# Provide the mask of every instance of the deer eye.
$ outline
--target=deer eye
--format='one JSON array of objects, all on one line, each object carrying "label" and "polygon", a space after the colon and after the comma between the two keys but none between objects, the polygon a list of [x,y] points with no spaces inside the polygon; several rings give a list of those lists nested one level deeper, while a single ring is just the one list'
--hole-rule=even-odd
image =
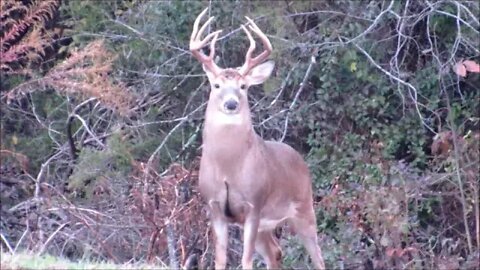
[{"label": "deer eye", "polygon": [[214,84],[214,88],[218,88],[216,89],[220,88],[220,85],[219,84]]},{"label": "deer eye", "polygon": [[239,87],[243,90],[245,90],[246,89],[246,85],[244,84],[243,84]]}]

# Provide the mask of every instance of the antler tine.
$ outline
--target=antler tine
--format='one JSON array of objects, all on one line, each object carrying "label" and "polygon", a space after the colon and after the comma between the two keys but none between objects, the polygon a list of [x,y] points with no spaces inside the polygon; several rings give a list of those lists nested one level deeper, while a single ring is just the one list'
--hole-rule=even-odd
[{"label": "antler tine", "polygon": [[260,38],[264,47],[264,51],[258,56],[254,59],[267,58],[270,54],[273,48],[268,38],[255,23],[253,20],[246,16],[246,18],[250,23],[249,28],[257,34]]},{"label": "antler tine", "polygon": [[250,44],[250,46],[247,52],[245,57],[247,62],[251,58],[251,56],[256,47],[256,44],[251,34],[244,25],[241,25],[242,30],[245,32],[249,40]]},{"label": "antler tine", "polygon": [[194,24],[190,40],[190,47],[194,41],[195,40],[198,33],[198,28],[201,18],[204,16],[208,9],[208,7],[207,7],[198,15],[194,22]]},{"label": "antler tine", "polygon": [[264,51],[257,56],[252,59],[252,54],[256,47],[255,42],[251,34],[244,25],[241,26],[244,31],[247,35],[250,42],[250,46],[246,54],[245,61],[244,65],[240,69],[240,73],[244,75],[248,73],[250,69],[261,63],[263,61],[270,55],[272,50],[272,46],[268,38],[260,29],[253,20],[246,16],[245,18],[247,19],[249,25],[247,26],[261,39],[264,49]]},{"label": "antler tine", "polygon": [[[206,13],[208,9],[207,7],[199,14],[194,23],[194,24],[190,40],[190,50],[195,58],[196,58],[212,72],[218,74],[221,70],[214,62],[215,48],[215,44],[217,40],[219,33],[223,30],[218,30],[214,32],[209,34],[202,40],[201,37],[203,33],[210,24],[213,21],[214,17],[210,17],[202,26],[199,30],[199,25],[201,20]],[[211,40],[210,47],[210,52],[208,56],[204,54],[201,50]]]}]

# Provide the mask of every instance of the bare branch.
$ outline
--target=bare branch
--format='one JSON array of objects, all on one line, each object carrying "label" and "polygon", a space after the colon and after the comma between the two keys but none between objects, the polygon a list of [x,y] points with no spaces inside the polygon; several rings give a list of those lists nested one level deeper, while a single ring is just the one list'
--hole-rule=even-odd
[{"label": "bare branch", "polygon": [[313,54],[310,58],[310,63],[307,69],[304,77],[301,84],[300,85],[293,100],[288,109],[286,118],[284,124],[283,134],[280,140],[280,141],[284,141],[284,140],[286,136],[289,118],[290,114],[292,111],[297,101],[307,82],[311,72],[313,66],[316,62],[315,57]]}]

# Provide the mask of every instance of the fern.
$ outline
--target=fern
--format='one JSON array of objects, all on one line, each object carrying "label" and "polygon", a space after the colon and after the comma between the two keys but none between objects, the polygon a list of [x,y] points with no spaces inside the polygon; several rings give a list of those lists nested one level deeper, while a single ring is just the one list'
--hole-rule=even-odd
[{"label": "fern", "polygon": [[[44,76],[35,80],[30,80],[12,89],[5,95],[7,99],[7,105],[12,100],[28,92],[38,91],[40,89],[47,89],[47,86],[53,88],[61,94],[73,94],[85,97],[93,97],[97,99],[107,107],[124,115],[129,114],[134,99],[123,83],[110,79],[109,74],[112,70],[112,66],[115,59],[114,55],[105,48],[103,41],[99,40],[90,43],[85,47],[80,50],[74,50],[68,58],[54,67]],[[30,58],[36,57],[33,54]],[[33,87],[31,86],[43,86],[41,87]]]},{"label": "fern", "polygon": [[53,43],[53,36],[46,27],[47,24],[58,10],[60,5],[60,0],[34,0],[29,4],[25,4],[21,1],[13,0],[4,0],[1,8],[0,25],[2,32],[0,39],[0,55],[2,62],[0,67],[2,72],[11,73],[23,69],[24,63],[41,61],[45,55],[45,49]]},{"label": "fern", "polygon": [[53,68],[41,81],[59,91],[64,93],[77,94],[88,97],[94,97],[110,108],[122,113],[128,113],[133,98],[122,83],[111,80],[108,74],[112,69],[113,62],[115,58],[113,54],[107,51],[102,40],[92,42],[82,49],[77,51],[72,52],[71,56],[62,63]]},{"label": "fern", "polygon": [[27,80],[35,76],[31,70],[46,60],[46,49],[54,45],[56,34],[46,27],[60,7],[60,0],[34,0],[29,4],[15,0],[3,0],[0,21],[0,26],[3,31],[0,35],[1,44],[0,55],[2,60],[0,67],[3,74],[7,75],[18,74],[26,76],[27,81],[10,90],[6,95],[8,104],[12,99],[17,98],[19,93],[39,90],[32,85],[48,86],[63,94],[76,94],[86,97],[94,97],[110,108],[123,113],[127,112],[132,99],[123,84],[114,82],[108,78],[112,68],[112,64],[115,57],[105,49],[102,41],[94,41],[81,50],[73,51],[66,60],[50,69],[47,73],[36,80]]}]

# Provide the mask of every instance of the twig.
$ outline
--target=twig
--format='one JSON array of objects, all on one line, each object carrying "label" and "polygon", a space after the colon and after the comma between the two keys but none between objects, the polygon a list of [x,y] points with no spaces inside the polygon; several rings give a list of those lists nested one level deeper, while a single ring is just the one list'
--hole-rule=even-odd
[{"label": "twig", "polygon": [[[74,119],[73,115],[68,116],[67,125],[67,139],[69,144],[71,157],[74,162],[77,158],[77,149],[76,149],[74,140],[72,134],[72,127],[73,119]],[[77,105],[72,111],[73,114],[76,114],[80,108],[87,104],[88,104],[92,101],[96,100],[96,98],[90,98]]]},{"label": "twig", "polygon": [[297,67],[299,63],[299,61],[297,61],[294,65],[289,71],[285,79],[282,83],[280,90],[277,94],[275,98],[272,101],[267,108],[267,109],[272,107],[276,103],[283,92],[288,82],[290,77],[293,72]]},{"label": "twig", "polygon": [[361,17],[354,15],[341,12],[333,10],[317,10],[315,11],[301,12],[290,14],[283,17],[288,18],[299,16],[302,16],[320,14],[328,14],[339,15],[347,17],[354,18],[360,20],[369,21],[367,22],[371,22],[375,21],[367,18]]},{"label": "twig", "polygon": [[37,223],[39,242],[43,242],[43,228],[41,222],[42,217],[41,216],[41,207],[42,201],[40,195],[41,187],[41,183],[42,183],[45,176],[46,170],[47,170],[50,163],[50,162],[59,156],[59,155],[63,153],[60,151],[53,155],[44,163],[43,163],[35,181],[34,201],[37,211],[38,211],[37,216],[36,223]]},{"label": "twig", "polygon": [[179,269],[179,263],[176,254],[176,239],[174,230],[171,223],[169,221],[166,225],[167,244],[168,248],[169,259],[170,263],[169,267],[172,269]]},{"label": "twig", "polygon": [[201,125],[197,125],[197,126],[196,130],[195,130],[187,141],[179,152],[176,156],[173,161],[177,161],[180,157],[185,152],[188,147],[195,142],[198,135],[200,133]]},{"label": "twig", "polygon": [[3,234],[4,233],[0,233],[0,236],[2,240],[5,244],[9,250],[11,254],[14,254],[14,251],[12,247],[6,238]]},{"label": "twig", "polygon": [[59,231],[65,227],[69,222],[68,222],[59,226],[48,238],[37,253],[37,255],[42,255],[49,243]]},{"label": "twig", "polygon": [[45,172],[47,169],[51,161],[58,157],[63,152],[57,152],[57,153],[51,156],[47,161],[42,164],[39,173],[38,172],[37,177],[35,180],[35,184],[34,200],[37,202],[41,201],[40,200],[40,185],[44,178]]},{"label": "twig", "polygon": [[342,42],[342,45],[346,45],[352,43],[354,43],[359,39],[363,37],[372,31],[375,26],[379,23],[381,18],[386,14],[389,13],[392,8],[395,1],[392,0],[387,8],[388,9],[383,10],[380,14],[378,14],[372,24],[364,31],[362,33],[351,39],[349,39],[345,42]]},{"label": "twig", "polygon": [[85,129],[96,142],[103,148],[105,148],[105,146],[100,140],[90,129],[87,123],[82,117],[75,113],[73,113],[72,112],[71,117],[74,117],[80,120]]},{"label": "twig", "polygon": [[[403,85],[407,86],[411,91],[409,91],[411,97],[414,102],[417,113],[423,125],[434,134],[438,134],[428,125],[427,125],[420,111],[418,102],[417,98],[418,92],[416,88],[411,84],[401,79],[382,67],[377,63],[375,61],[370,54],[366,52],[363,48],[358,45],[354,43],[353,43],[355,47],[367,57],[367,58],[373,65],[384,73],[391,78],[400,83]],[[412,94],[411,92],[413,92],[413,96]]]},{"label": "twig", "polygon": [[290,115],[296,103],[306,84],[311,72],[313,66],[316,62],[315,57],[313,54],[310,59],[310,63],[308,67],[304,77],[296,94],[293,100],[288,109],[286,117],[284,124],[283,134],[280,140],[282,142],[283,142],[286,136],[289,118]]},{"label": "twig", "polygon": [[148,173],[154,158],[163,147],[166,143],[170,136],[181,126],[188,120],[191,115],[197,111],[203,108],[206,104],[206,102],[191,112],[186,116],[179,119],[181,119],[179,123],[169,131],[160,144],[157,148],[148,159],[146,171],[146,175],[148,175]]},{"label": "twig", "polygon": [[13,251],[14,254],[16,251],[23,241],[23,240],[29,231],[29,223],[28,221],[24,222],[26,223],[26,228],[19,240],[17,242],[15,247]]},{"label": "twig", "polygon": [[141,39],[143,39],[143,35],[144,35],[143,33],[130,26],[123,22],[117,19],[113,20],[113,18],[111,21],[125,27],[126,28],[130,30],[139,36],[140,36]]},{"label": "twig", "polygon": [[468,211],[467,202],[465,197],[465,193],[462,180],[460,173],[460,165],[459,161],[461,157],[460,158],[458,139],[457,135],[456,128],[453,117],[450,103],[450,99],[447,92],[445,90],[446,106],[447,104],[448,114],[447,119],[453,134],[452,139],[453,143],[453,147],[455,158],[454,157],[455,171],[461,200],[460,200],[462,207],[463,222],[466,236],[467,240],[467,245],[470,253],[473,254],[473,248],[472,243],[468,221]]}]

